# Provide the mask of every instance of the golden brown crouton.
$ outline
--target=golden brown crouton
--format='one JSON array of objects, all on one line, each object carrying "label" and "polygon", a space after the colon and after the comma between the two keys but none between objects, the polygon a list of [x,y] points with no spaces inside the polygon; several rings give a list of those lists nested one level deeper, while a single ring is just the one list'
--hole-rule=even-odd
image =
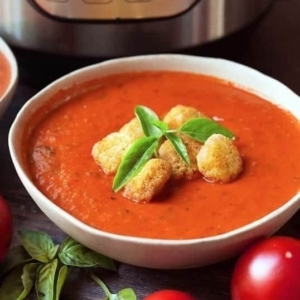
[{"label": "golden brown crouton", "polygon": [[233,180],[241,173],[242,169],[242,159],[237,148],[234,144],[232,140],[220,134],[214,134],[208,138],[200,150],[197,156],[197,162],[199,170],[203,175],[205,179],[211,182],[219,182],[224,183],[229,182]]},{"label": "golden brown crouton", "polygon": [[94,145],[92,150],[92,154],[97,164],[99,164],[105,173],[110,174],[115,174],[125,154],[128,149],[136,140],[144,135],[139,121],[136,117],[122,127],[119,132],[114,132],[105,137]]},{"label": "golden brown crouton", "polygon": [[195,109],[196,108],[180,105],[178,105],[174,107],[164,116],[163,121],[167,124],[170,129],[178,129],[186,122],[190,119],[193,118],[201,117],[205,117],[206,116]]},{"label": "golden brown crouton", "polygon": [[201,144],[191,138],[184,135],[180,135],[187,149],[188,154],[190,158],[190,164],[188,167],[185,163],[177,153],[169,140],[166,140],[160,147],[158,151],[158,157],[167,161],[171,164],[172,168],[172,179],[176,179],[176,180],[185,178],[186,179],[192,179],[200,175],[197,165],[196,156],[201,148]]},{"label": "golden brown crouton", "polygon": [[130,122],[126,123],[120,130],[120,132],[130,136],[135,140],[143,136],[144,134],[140,122],[137,118],[133,118]]},{"label": "golden brown crouton", "polygon": [[118,132],[113,132],[105,137],[94,145],[92,149],[92,155],[96,163],[100,165],[104,172],[108,174],[115,174],[127,150],[132,143],[133,142],[131,137],[122,133]]},{"label": "golden brown crouton", "polygon": [[161,159],[153,158],[148,161],[144,166],[140,172],[130,181],[126,184],[124,189],[123,196],[134,201],[141,202],[149,202],[155,195],[159,193],[169,179],[171,175],[171,167],[169,163]]}]

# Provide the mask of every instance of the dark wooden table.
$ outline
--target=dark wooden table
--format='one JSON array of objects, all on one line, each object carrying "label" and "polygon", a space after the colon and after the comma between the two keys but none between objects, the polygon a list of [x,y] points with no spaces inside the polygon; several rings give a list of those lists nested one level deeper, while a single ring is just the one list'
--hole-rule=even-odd
[{"label": "dark wooden table", "polygon": [[[281,81],[300,95],[300,0],[277,0],[265,16],[249,28],[229,38],[188,52],[197,55],[217,56],[243,63],[259,70]],[[58,243],[65,237],[64,233],[51,222],[36,206],[20,182],[11,161],[7,144],[7,137],[10,126],[17,112],[25,102],[47,83],[66,72],[81,65],[64,62],[65,69],[60,68],[60,73],[56,72],[59,66],[45,61],[44,65],[37,63],[38,67],[32,72],[33,66],[39,56],[34,56],[29,63],[24,60],[19,50],[15,49],[20,65],[20,81],[16,93],[10,106],[0,123],[0,192],[7,200],[12,210],[15,228],[13,245],[19,244],[17,230],[22,229],[40,230],[48,232]],[[197,299],[210,300],[223,300],[230,299],[229,287],[231,273],[236,260],[232,260],[207,267],[187,270],[155,270],[142,268],[121,264],[117,273],[104,271],[99,271],[98,275],[103,279],[114,292],[127,286],[135,289],[139,299],[151,292],[164,288],[174,288],[190,291]],[[84,300],[100,299],[103,295],[100,289],[88,277],[84,271],[76,270],[71,275],[64,288],[61,299]],[[277,233],[300,237],[300,211]],[[90,61],[82,61],[83,66]],[[38,59],[43,60],[43,55]],[[34,295],[29,299],[35,299]]]}]

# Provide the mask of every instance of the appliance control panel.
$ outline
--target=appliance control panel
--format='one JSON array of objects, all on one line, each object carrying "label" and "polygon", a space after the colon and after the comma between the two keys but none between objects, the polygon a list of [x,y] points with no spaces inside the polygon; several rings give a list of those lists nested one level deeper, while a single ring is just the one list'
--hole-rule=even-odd
[{"label": "appliance control panel", "polygon": [[182,13],[188,9],[199,0],[31,0],[43,11],[52,16],[67,19],[92,20],[131,20],[135,20],[149,18],[157,18],[170,17]]}]

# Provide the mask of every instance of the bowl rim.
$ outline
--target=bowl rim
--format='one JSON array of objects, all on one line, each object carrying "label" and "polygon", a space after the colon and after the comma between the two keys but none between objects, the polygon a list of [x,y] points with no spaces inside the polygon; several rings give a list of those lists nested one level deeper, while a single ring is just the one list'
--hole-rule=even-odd
[{"label": "bowl rim", "polygon": [[18,80],[18,66],[16,58],[11,49],[3,38],[0,35],[0,51],[4,56],[7,60],[9,64],[11,73],[10,76],[10,80],[8,86],[7,86],[5,91],[0,98],[0,103],[3,101],[14,88]]},{"label": "bowl rim", "polygon": [[[147,55],[142,55],[127,57],[116,58],[84,67],[71,72],[59,78],[48,85],[27,101],[18,113],[10,129],[8,139],[9,149],[13,163],[20,178],[26,189],[29,189],[34,192],[37,198],[44,202],[60,215],[61,217],[66,219],[76,227],[94,236],[101,236],[106,238],[134,243],[152,245],[175,246],[181,245],[182,246],[221,241],[236,237],[251,231],[256,228],[279,215],[285,211],[290,207],[297,204],[300,198],[300,190],[291,198],[285,203],[276,209],[264,216],[252,222],[240,227],[224,233],[212,236],[188,239],[172,239],[148,238],[112,233],[95,228],[81,221],[69,213],[58,206],[43,194],[34,184],[23,168],[18,156],[14,143],[14,139],[18,129],[21,119],[28,108],[42,96],[71,78],[91,72],[99,67],[99,78],[101,78],[101,68],[108,66],[125,62],[129,63],[138,61],[162,59],[175,59],[198,60],[204,60],[208,62],[220,63],[224,63],[230,66],[234,66],[244,71],[263,78],[271,83],[275,84],[300,102],[300,97],[284,84],[279,81],[252,68],[230,60],[219,58],[206,57],[181,54],[149,54]],[[80,79],[75,83],[81,83],[85,81]],[[47,99],[51,98],[50,94]],[[117,72],[112,73],[117,75]]]}]

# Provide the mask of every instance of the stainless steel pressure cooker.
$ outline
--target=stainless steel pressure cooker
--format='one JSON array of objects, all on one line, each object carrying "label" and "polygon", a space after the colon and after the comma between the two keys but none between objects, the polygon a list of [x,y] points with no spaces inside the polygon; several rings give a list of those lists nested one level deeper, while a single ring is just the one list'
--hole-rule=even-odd
[{"label": "stainless steel pressure cooker", "polygon": [[238,30],[251,22],[268,7],[272,0],[0,0],[0,35],[13,46],[48,53],[78,56],[95,57],[108,57],[149,53],[165,52],[197,46],[223,37]]}]

